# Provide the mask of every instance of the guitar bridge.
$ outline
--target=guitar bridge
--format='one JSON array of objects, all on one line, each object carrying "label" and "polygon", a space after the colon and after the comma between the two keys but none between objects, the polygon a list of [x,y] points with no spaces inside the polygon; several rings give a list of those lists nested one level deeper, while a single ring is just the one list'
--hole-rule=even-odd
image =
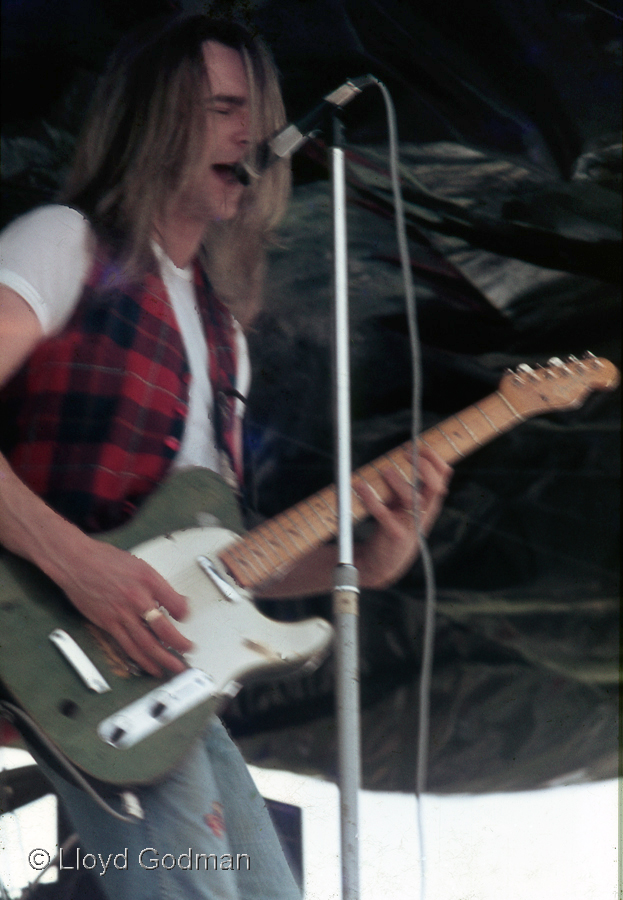
[{"label": "guitar bridge", "polygon": [[214,693],[214,681],[209,675],[198,669],[191,668],[174,677],[164,685],[158,687],[102,721],[97,728],[98,735],[106,743],[118,749],[129,749],[161,728],[210,698]]}]

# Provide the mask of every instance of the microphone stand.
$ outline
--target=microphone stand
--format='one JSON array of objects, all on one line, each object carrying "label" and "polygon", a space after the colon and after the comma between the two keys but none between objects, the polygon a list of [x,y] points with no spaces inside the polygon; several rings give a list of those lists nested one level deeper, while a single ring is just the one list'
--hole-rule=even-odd
[{"label": "microphone stand", "polygon": [[343,143],[343,125],[337,109],[332,115],[333,137],[331,160],[334,257],[334,404],[337,468],[338,520],[338,563],[334,575],[333,609],[336,632],[336,701],[337,705],[341,840],[342,900],[359,900],[359,826],[358,797],[361,779],[358,643],[359,592],[357,571],[354,566],[352,510],[348,295],[345,169]]}]

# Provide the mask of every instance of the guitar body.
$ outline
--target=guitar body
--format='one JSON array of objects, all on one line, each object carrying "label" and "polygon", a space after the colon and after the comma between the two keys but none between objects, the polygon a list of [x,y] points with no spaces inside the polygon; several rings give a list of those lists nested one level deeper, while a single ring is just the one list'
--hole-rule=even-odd
[{"label": "guitar body", "polygon": [[219,528],[195,528],[158,538],[134,548],[132,552],[155,568],[189,602],[190,614],[184,621],[175,623],[178,630],[194,643],[194,649],[184,655],[190,665],[208,673],[214,681],[218,695],[226,695],[230,682],[247,682],[274,674],[286,674],[291,671],[313,670],[325,655],[332,637],[332,629],[325,620],[316,618],[294,623],[284,623],[270,619],[258,611],[247,594],[238,588],[239,600],[229,600],[215,587],[196,560],[205,556],[219,569],[219,553],[238,539],[234,533]]},{"label": "guitar body", "polygon": [[[337,533],[337,491],[332,485],[243,535],[236,499],[221,478],[206,469],[193,469],[174,474],[145,504],[129,525],[101,538],[146,560],[189,600],[192,614],[179,627],[197,648],[187,655],[193,669],[181,688],[175,678],[156,679],[143,673],[133,674],[105,635],[84,621],[58,588],[34,567],[7,553],[0,560],[0,680],[10,700],[22,707],[49,741],[84,772],[102,781],[122,785],[154,782],[172,769],[239,682],[274,673],[313,668],[327,652],[333,631],[321,618],[287,625],[267,619],[255,609],[249,592],[292,565]],[[417,440],[453,464],[533,416],[556,410],[577,408],[593,390],[613,390],[619,383],[619,372],[610,362],[590,356],[585,359],[554,360],[535,370],[525,365],[504,375],[496,392],[425,432]],[[392,493],[382,473],[397,468],[410,483],[414,480],[413,446],[408,442],[358,470],[353,477],[352,505],[354,521],[362,521],[368,514],[356,491],[358,481],[365,481],[383,501]],[[67,662],[49,636],[59,628],[81,648],[111,689],[102,692],[89,688],[77,662]],[[183,706],[191,693],[194,701],[201,689],[201,701]],[[177,719],[168,715],[175,707]]]},{"label": "guitar body", "polygon": [[[215,683],[213,696],[135,745],[124,750],[107,744],[98,734],[98,724],[170,680],[131,672],[104,637],[88,626],[54,583],[30,564],[6,552],[0,560],[0,681],[6,686],[8,698],[19,705],[60,752],[91,777],[116,785],[151,783],[162,777],[181,760],[192,740],[199,736],[212,716],[225,704],[231,683],[253,680],[278,671],[283,674],[316,665],[327,653],[333,629],[321,618],[293,624],[276,623],[261,614],[244,592],[239,602],[226,600],[195,561],[200,554],[218,563],[215,553],[240,539],[233,530],[207,526],[168,532],[169,521],[178,528],[209,520],[227,521],[240,528],[236,501],[223,481],[207,469],[176,473],[128,526],[104,537],[119,547],[142,538],[151,538],[131,551],[149,562],[189,599],[191,613],[184,623],[175,623],[194,643],[196,648],[187,658],[190,664],[207,672]],[[111,690],[100,694],[88,689],[50,639],[49,635],[59,628],[70,634],[111,686]],[[160,537],[152,538],[159,524]]]}]

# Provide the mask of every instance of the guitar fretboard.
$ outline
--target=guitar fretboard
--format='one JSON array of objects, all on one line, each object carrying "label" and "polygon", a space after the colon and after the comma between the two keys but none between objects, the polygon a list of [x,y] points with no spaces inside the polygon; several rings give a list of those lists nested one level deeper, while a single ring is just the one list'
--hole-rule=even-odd
[{"label": "guitar fretboard", "polygon": [[[331,485],[258,526],[222,553],[220,559],[242,587],[253,589],[273,578],[337,534],[338,526],[338,500],[336,487]],[[451,465],[469,454],[526,419],[501,392],[498,391],[423,433],[417,443],[431,448]],[[353,474],[351,496],[353,519],[356,524],[369,515],[357,493],[357,485],[362,481],[368,484],[384,502],[389,499],[391,492],[382,474],[390,468],[398,469],[408,482],[413,483],[412,443],[408,441],[359,469]]]}]

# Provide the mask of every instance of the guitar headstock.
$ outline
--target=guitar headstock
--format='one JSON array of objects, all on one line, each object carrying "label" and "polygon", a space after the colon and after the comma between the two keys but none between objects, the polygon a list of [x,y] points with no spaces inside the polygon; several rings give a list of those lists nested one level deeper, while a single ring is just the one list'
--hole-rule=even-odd
[{"label": "guitar headstock", "polygon": [[498,390],[513,406],[520,414],[527,416],[555,410],[572,409],[581,406],[588,395],[595,391],[608,391],[616,388],[620,380],[619,371],[610,361],[596,357],[589,353],[581,360],[571,357],[564,360],[556,358],[550,359],[547,365],[534,368],[522,363],[515,371],[508,370],[503,377]]}]

